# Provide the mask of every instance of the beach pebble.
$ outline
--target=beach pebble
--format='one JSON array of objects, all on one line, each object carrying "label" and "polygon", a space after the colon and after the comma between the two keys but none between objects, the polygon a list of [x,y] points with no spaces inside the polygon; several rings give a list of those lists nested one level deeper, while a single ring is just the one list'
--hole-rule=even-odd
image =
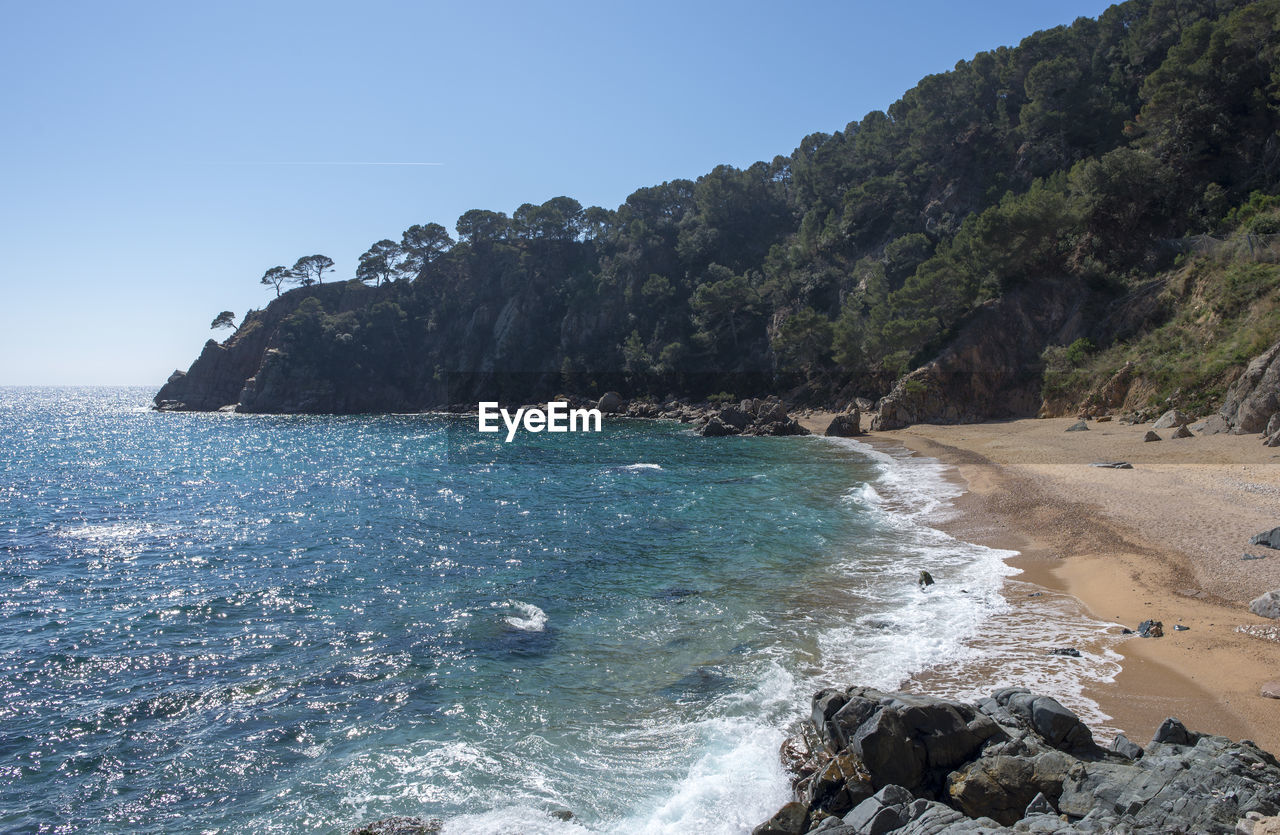
[{"label": "beach pebble", "polygon": [[1251,554],[1246,552],[1242,554],[1241,560],[1245,561],[1260,560],[1265,559],[1267,555],[1261,554]]},{"label": "beach pebble", "polygon": [[1263,697],[1275,699],[1280,699],[1280,680],[1273,680],[1265,683],[1261,686],[1260,693]]},{"label": "beach pebble", "polygon": [[1122,461],[1116,462],[1092,462],[1091,467],[1118,469],[1133,469],[1132,464]]},{"label": "beach pebble", "polygon": [[1181,624],[1177,624],[1172,628],[1176,631],[1189,631],[1191,628]]},{"label": "beach pebble", "polygon": [[1048,654],[1056,656],[1076,657],[1077,658],[1081,657],[1081,654],[1079,650],[1071,647],[1064,647],[1062,648],[1056,648],[1049,650]]},{"label": "beach pebble", "polygon": [[1139,626],[1137,632],[1141,638],[1158,638],[1164,635],[1162,622],[1154,620],[1145,620]]}]

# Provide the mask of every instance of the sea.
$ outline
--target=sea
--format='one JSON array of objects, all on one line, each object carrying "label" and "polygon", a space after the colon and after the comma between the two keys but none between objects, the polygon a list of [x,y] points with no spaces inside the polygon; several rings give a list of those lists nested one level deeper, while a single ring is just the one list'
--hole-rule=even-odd
[{"label": "sea", "polygon": [[[470,418],[437,415],[297,416],[155,413],[144,388],[2,388],[0,409],[0,830],[19,832],[345,833],[360,824],[399,815],[441,820],[445,833],[747,833],[791,797],[777,751],[820,687],[860,684],[897,689],[932,671],[953,697],[975,698],[1007,684],[1050,693],[1094,724],[1107,722],[1089,687],[1115,678],[1119,657],[1103,638],[1113,626],[1089,618],[1068,598],[1031,591],[999,551],[957,540],[938,529],[962,489],[943,464],[888,447],[821,437],[703,439],[679,423],[606,419],[601,433],[481,435]],[[1077,658],[1049,655],[1049,649],[1085,642],[1094,649]]]}]

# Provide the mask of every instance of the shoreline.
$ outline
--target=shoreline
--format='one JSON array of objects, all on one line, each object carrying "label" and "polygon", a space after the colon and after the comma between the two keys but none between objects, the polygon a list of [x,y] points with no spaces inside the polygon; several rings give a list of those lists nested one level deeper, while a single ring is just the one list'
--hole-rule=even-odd
[{"label": "shoreline", "polygon": [[[1259,695],[1261,684],[1280,675],[1280,644],[1235,632],[1236,625],[1273,623],[1247,612],[1250,598],[1280,585],[1280,553],[1263,560],[1241,561],[1241,551],[1249,551],[1248,536],[1274,525],[1272,508],[1280,506],[1280,455],[1260,446],[1255,436],[1214,436],[1143,445],[1141,437],[1149,427],[1094,424],[1092,433],[1064,433],[1074,419],[1027,420],[999,423],[912,427],[860,437],[873,445],[889,445],[947,463],[966,490],[936,527],[967,542],[1019,553],[1007,562],[1023,572],[1013,580],[1076,599],[1086,616],[1134,629],[1145,619],[1164,621],[1164,638],[1115,637],[1106,643],[1124,659],[1115,681],[1092,684],[1083,692],[1113,718],[1109,723],[1140,743],[1145,742],[1168,715],[1210,733],[1254,740],[1267,750],[1280,749],[1280,702]],[[1137,470],[1114,470],[1089,466],[1099,460],[1129,460]],[[826,413],[812,413],[801,422],[818,435],[826,427]],[[1007,584],[1005,594],[1012,606],[1027,606],[1026,600],[1012,598]],[[928,671],[911,682],[926,685],[935,675]]]}]

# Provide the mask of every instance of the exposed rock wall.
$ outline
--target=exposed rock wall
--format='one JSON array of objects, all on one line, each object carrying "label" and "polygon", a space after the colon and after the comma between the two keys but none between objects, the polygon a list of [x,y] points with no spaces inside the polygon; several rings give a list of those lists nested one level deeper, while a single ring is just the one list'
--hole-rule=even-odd
[{"label": "exposed rock wall", "polygon": [[1242,375],[1227,392],[1220,413],[1228,430],[1236,434],[1264,433],[1280,413],[1280,341],[1251,361]]},{"label": "exposed rock wall", "polygon": [[968,319],[951,342],[936,358],[902,378],[879,404],[879,412],[870,425],[873,430],[897,429],[914,423],[963,423],[999,419],[1035,416],[1041,404],[1041,355],[1047,344],[1067,344],[1086,330],[1084,311],[1090,294],[1078,280],[1039,280],[984,305]]}]

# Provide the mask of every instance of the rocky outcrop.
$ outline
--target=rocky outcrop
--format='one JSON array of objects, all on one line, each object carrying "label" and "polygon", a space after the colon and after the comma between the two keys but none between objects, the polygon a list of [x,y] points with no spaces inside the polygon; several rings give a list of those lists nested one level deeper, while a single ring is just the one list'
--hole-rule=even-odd
[{"label": "rocky outcrop", "polygon": [[755,436],[778,436],[807,435],[811,433],[790,416],[785,405],[777,398],[771,397],[763,400],[755,399],[744,400],[740,403],[702,412],[695,420],[696,427],[701,434],[707,437],[720,437],[732,435]]},{"label": "rocky outcrop", "polygon": [[1220,413],[1231,431],[1236,434],[1264,433],[1273,419],[1280,415],[1280,341],[1251,361],[1241,376],[1227,392]]},{"label": "rocky outcrop", "polygon": [[1088,727],[1055,699],[1016,688],[1003,689],[975,704],[854,687],[819,691],[813,698],[812,713],[798,736],[784,744],[784,760],[795,773],[795,799],[754,831],[756,835],[814,832],[842,835],[1025,832],[1052,833],[1103,832],[1157,833],[1178,832],[1232,833],[1238,824],[1280,813],[1280,762],[1252,744],[1191,732],[1175,719],[1166,720],[1145,750],[1121,736],[1108,751],[1097,746]]},{"label": "rocky outcrop", "polygon": [[824,433],[827,437],[855,437],[862,434],[861,425],[861,413],[859,408],[855,406],[851,411],[839,414],[832,419]]},{"label": "rocky outcrop", "polygon": [[1077,281],[1041,279],[985,304],[972,314],[939,356],[899,380],[890,393],[882,399],[870,429],[877,431],[900,428],[915,423],[967,423],[985,420],[1035,416],[1041,404],[1041,355],[1047,344],[1068,344],[1085,331],[1084,310],[1089,292]]}]

